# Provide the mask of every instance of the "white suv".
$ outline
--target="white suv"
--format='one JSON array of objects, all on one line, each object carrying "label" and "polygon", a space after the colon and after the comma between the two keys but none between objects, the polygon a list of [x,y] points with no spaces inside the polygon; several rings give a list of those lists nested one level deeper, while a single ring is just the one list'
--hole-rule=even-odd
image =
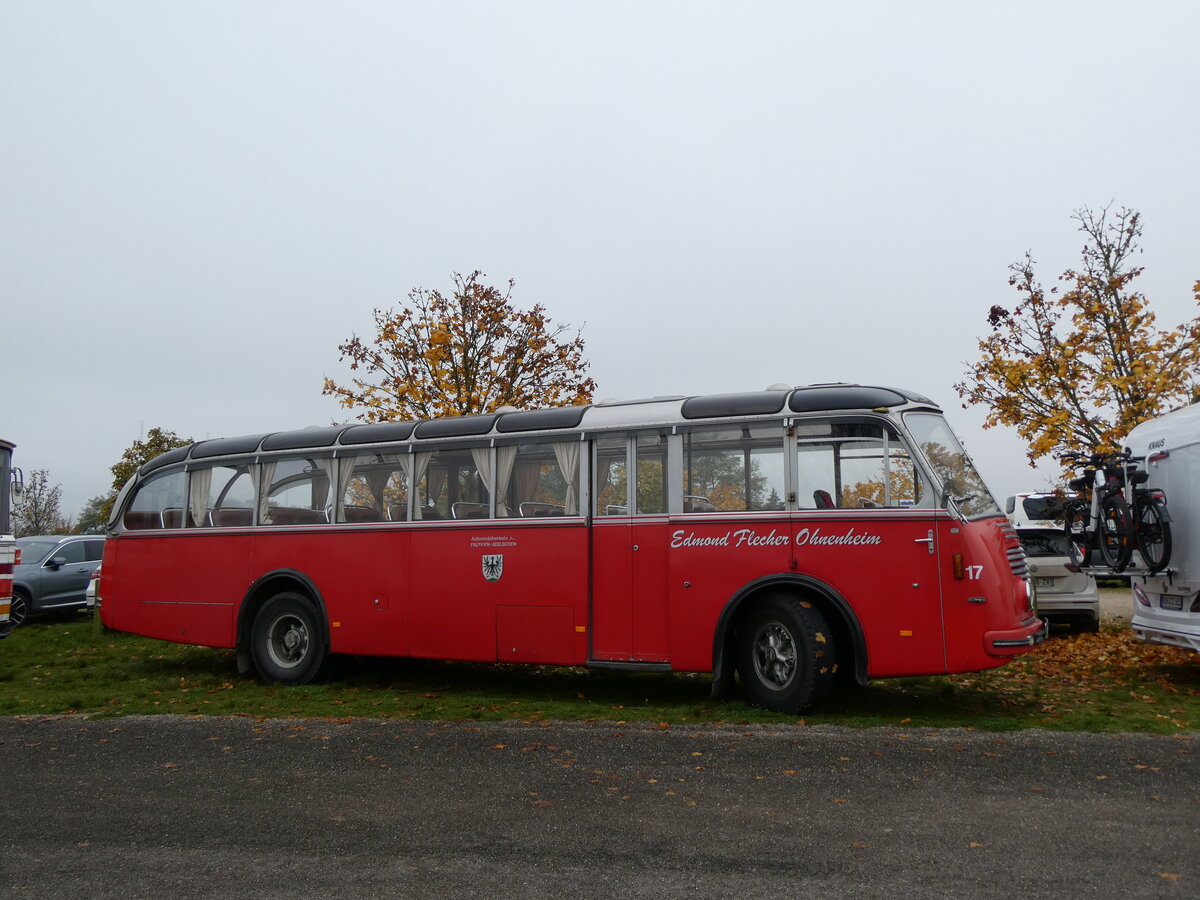
[{"label": "white suv", "polygon": [[1062,518],[1060,498],[1052,493],[1041,492],[1013,495],[1006,500],[1006,512],[1017,533],[1026,556],[1036,591],[1038,614],[1053,622],[1067,622],[1080,631],[1094,632],[1100,629],[1100,598],[1095,579],[1070,561]]}]

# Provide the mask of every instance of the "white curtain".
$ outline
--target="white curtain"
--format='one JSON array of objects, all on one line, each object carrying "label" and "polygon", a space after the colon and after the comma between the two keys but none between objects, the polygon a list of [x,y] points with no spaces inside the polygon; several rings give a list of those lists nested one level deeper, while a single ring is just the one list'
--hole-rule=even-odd
[{"label": "white curtain", "polygon": [[[471,448],[471,454],[478,473],[483,481],[486,488],[490,495],[496,496],[492,476],[490,447]],[[500,502],[497,496],[497,515],[500,515]]]},{"label": "white curtain", "polygon": [[566,497],[564,503],[564,514],[569,516],[578,515],[577,508],[578,504],[577,487],[579,468],[580,448],[581,442],[577,441],[569,442],[556,442],[552,444],[557,462],[567,483]]},{"label": "white curtain", "polygon": [[[420,503],[414,501],[416,494],[417,481],[424,472],[427,461],[416,465],[414,454],[407,453],[396,456],[401,466],[406,480],[405,503],[406,510],[405,519],[409,518],[407,510],[411,507],[415,508],[413,517],[420,519]],[[414,466],[417,470],[414,476]]]},{"label": "white curtain", "polygon": [[251,496],[258,498],[259,482],[259,466],[255,464],[250,464],[246,466],[246,471],[250,480],[252,489]]},{"label": "white curtain", "polygon": [[511,480],[518,449],[515,445],[497,447],[497,457],[496,494],[497,498],[496,515],[500,517],[507,517],[514,514],[501,502],[508,497],[509,485]]},{"label": "white curtain", "polygon": [[343,507],[346,493],[355,472],[359,458],[347,457],[338,460],[340,466],[338,475],[336,495],[334,499],[337,521],[344,521]]},{"label": "white curtain", "polygon": [[[391,514],[387,507],[387,487],[392,475],[392,470],[381,466],[368,468],[365,476],[367,484],[372,496],[373,506],[380,515]],[[399,464],[403,465],[406,474],[411,465],[407,455],[382,454],[371,457],[358,457],[355,461],[350,475],[343,471],[343,484],[342,491],[344,495],[354,471],[360,464],[365,467],[371,467],[373,463],[377,462],[385,466]],[[343,460],[343,469],[346,464]]]},{"label": "white curtain", "polygon": [[[413,520],[420,520],[422,516],[422,498],[417,495],[418,488],[428,469],[429,464],[433,454],[429,452],[420,452],[407,455],[402,459],[413,460],[405,465],[406,472],[409,476],[411,488],[410,493],[413,498]],[[427,484],[426,496],[432,500],[441,489],[440,483],[435,493],[433,484]],[[444,481],[444,471],[440,480]]]},{"label": "white curtain", "polygon": [[519,459],[515,467],[515,486],[519,511],[521,503],[533,499],[537,492],[541,474],[541,463],[536,458],[532,459]]},{"label": "white curtain", "polygon": [[[335,488],[339,486],[337,474],[338,462],[335,458],[322,458],[317,461],[326,475],[326,496],[323,504],[318,497],[314,496],[314,508],[324,508],[326,515],[326,521],[331,522],[336,521],[335,516],[340,507],[341,494],[340,490],[335,494]],[[314,493],[318,480],[314,477]]]},{"label": "white curtain", "polygon": [[271,524],[269,516],[269,495],[277,465],[275,462],[262,463],[258,496],[258,515],[257,520],[258,524]]},{"label": "white curtain", "polygon": [[206,468],[191,470],[189,474],[189,505],[193,527],[200,527],[206,524],[205,517],[212,479],[212,468]]}]

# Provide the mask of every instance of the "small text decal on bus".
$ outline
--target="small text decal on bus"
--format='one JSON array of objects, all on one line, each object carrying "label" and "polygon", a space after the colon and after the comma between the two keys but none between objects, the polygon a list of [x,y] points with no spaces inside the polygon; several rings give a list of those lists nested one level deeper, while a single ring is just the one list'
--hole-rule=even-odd
[{"label": "small text decal on bus", "polygon": [[882,537],[877,535],[856,533],[854,527],[838,535],[824,535],[819,528],[811,529],[803,528],[796,535],[796,546],[813,545],[877,545],[882,544]]},{"label": "small text decal on bus", "polygon": [[[690,532],[681,529],[673,532],[670,546],[674,549],[689,547],[768,547],[785,546],[790,542],[788,536],[779,534],[773,528],[769,533],[761,534],[752,529],[740,529],[717,535],[697,536],[694,531]],[[841,534],[825,535],[818,529],[803,528],[797,534],[795,540],[797,546],[811,545],[824,546],[851,545],[880,545],[883,539],[878,535],[858,534],[853,527]]]},{"label": "small text decal on bus", "polygon": [[498,581],[501,577],[503,573],[503,566],[504,558],[502,554],[494,555],[482,555],[482,571],[483,575],[487,581],[492,582]]}]

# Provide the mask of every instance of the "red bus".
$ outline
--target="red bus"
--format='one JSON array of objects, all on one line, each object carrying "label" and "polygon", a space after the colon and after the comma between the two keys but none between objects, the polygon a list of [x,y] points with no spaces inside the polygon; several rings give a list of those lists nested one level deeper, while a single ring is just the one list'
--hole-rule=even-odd
[{"label": "red bus", "polygon": [[170,451],[144,465],[115,502],[99,585],[101,618],[108,627],[166,640],[237,650],[239,669],[278,683],[305,683],[331,653],[712,673],[717,696],[739,680],[750,703],[791,713],[812,707],[828,693],[838,669],[853,679],[962,672],[995,667],[1045,639],[1017,537],[934,402],[906,390],[839,384],[489,414],[437,420],[349,425],[209,440]]},{"label": "red bus", "polygon": [[13,469],[11,463],[14,444],[0,438],[0,639],[8,637],[11,629],[11,613],[14,567],[19,561],[19,551],[16,547],[10,524],[10,502],[18,487],[18,470]]}]

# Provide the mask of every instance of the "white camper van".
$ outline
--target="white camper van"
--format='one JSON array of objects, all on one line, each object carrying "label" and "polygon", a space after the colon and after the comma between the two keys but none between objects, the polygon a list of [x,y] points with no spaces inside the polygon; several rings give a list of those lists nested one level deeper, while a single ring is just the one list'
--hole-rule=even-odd
[{"label": "white camper van", "polygon": [[1172,549],[1168,569],[1153,575],[1132,575],[1134,617],[1131,624],[1137,638],[1151,642],[1175,645],[1200,651],[1200,405],[1193,405],[1144,423],[1134,428],[1126,440],[1126,447],[1134,456],[1145,456],[1143,464],[1150,477],[1145,487],[1163,489],[1171,517]]}]

